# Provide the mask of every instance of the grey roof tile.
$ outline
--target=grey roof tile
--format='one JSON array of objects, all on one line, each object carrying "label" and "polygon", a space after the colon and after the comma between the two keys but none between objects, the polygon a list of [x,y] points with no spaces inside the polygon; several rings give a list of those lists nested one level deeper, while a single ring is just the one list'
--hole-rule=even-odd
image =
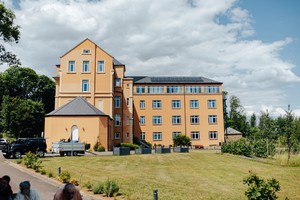
[{"label": "grey roof tile", "polygon": [[128,76],[134,79],[134,83],[136,84],[143,83],[151,84],[164,83],[209,83],[222,84],[222,82],[214,81],[214,80],[203,77],[197,76],[199,77],[187,76],[159,76],[155,77],[141,76]]},{"label": "grey roof tile", "polygon": [[55,110],[47,114],[46,116],[108,116],[101,111],[88,102],[82,97],[79,96],[77,97],[71,101]]}]

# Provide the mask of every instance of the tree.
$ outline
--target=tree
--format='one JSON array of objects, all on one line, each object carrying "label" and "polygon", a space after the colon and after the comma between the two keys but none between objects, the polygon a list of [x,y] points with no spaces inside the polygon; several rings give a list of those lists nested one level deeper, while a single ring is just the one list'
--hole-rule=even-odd
[{"label": "tree", "polygon": [[[18,25],[14,25],[15,16],[12,10],[6,8],[3,3],[0,3],[0,38],[5,42],[13,43],[12,42],[18,43],[20,36],[19,26]],[[10,52],[7,52],[3,44],[0,44],[0,64],[7,63],[10,65],[18,65],[21,63],[20,62],[15,55]]]},{"label": "tree", "polygon": [[3,96],[2,109],[0,113],[1,121],[2,126],[4,130],[3,131],[17,138],[22,137],[27,137],[38,136],[43,130],[43,125],[44,111],[43,104],[38,101],[33,101],[29,99],[23,99],[16,97]]},{"label": "tree", "polygon": [[185,135],[182,135],[180,134],[176,136],[173,140],[174,146],[191,146],[191,143],[190,138]]}]

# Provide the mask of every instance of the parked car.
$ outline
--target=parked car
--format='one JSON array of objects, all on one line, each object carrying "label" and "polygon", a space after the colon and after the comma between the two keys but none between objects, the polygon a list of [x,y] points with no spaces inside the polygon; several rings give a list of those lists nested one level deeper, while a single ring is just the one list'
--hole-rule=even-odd
[{"label": "parked car", "polygon": [[46,141],[44,138],[20,138],[10,143],[12,144],[7,144],[3,146],[2,153],[5,158],[9,158],[12,156],[17,159],[28,152],[36,153],[40,156],[38,157],[44,157],[47,148]]},{"label": "parked car", "polygon": [[4,138],[0,138],[0,145],[4,145],[8,143],[8,141]]}]

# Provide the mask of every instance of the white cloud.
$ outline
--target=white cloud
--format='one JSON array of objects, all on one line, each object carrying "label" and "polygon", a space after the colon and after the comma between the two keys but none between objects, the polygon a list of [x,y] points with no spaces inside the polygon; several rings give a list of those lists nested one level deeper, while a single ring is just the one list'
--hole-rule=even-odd
[{"label": "white cloud", "polygon": [[[39,73],[51,76],[55,75],[55,64],[59,64],[59,57],[84,39],[89,38],[127,66],[127,75],[197,75],[211,78],[224,83],[224,89],[230,94],[238,96],[248,113],[256,112],[272,105],[272,113],[282,114],[281,108],[289,97],[286,91],[286,87],[299,83],[300,79],[292,70],[295,66],[281,58],[280,50],[293,41],[288,38],[268,43],[258,40],[250,40],[246,38],[255,32],[252,26],[254,20],[249,11],[237,6],[237,0],[177,0],[163,0],[159,1],[145,0],[104,0],[100,1],[76,0],[28,0],[21,1],[20,8],[15,10],[17,22],[21,27],[21,42],[13,47],[14,52],[18,54],[23,64],[33,68]],[[10,6],[10,0],[6,0],[6,5]],[[224,18],[225,22],[221,22]]]}]

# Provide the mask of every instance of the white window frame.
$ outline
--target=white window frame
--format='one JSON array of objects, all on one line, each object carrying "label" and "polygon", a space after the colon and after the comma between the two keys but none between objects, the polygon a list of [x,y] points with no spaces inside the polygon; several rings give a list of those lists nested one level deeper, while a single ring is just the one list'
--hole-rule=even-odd
[{"label": "white window frame", "polygon": [[152,108],[155,109],[161,109],[162,108],[162,104],[161,100],[152,100]]},{"label": "white window frame", "polygon": [[136,94],[142,94],[146,93],[146,91],[145,86],[136,86]]},{"label": "white window frame", "polygon": [[73,60],[69,61],[68,66],[68,71],[69,73],[73,73],[76,72],[76,67],[75,63],[76,65],[75,61],[71,61]]},{"label": "white window frame", "polygon": [[146,120],[145,122],[145,116],[140,116],[140,125],[145,125]]},{"label": "white window frame", "polygon": [[103,60],[99,60],[101,61],[97,61],[97,71],[98,73],[102,73],[105,72],[105,64]]},{"label": "white window frame", "polygon": [[145,100],[140,100],[140,109],[145,109]]},{"label": "white window frame", "polygon": [[114,135],[114,139],[120,139],[121,138],[120,135],[121,135],[120,132],[115,132]]},{"label": "white window frame", "polygon": [[162,141],[162,132],[153,132],[153,141]]},{"label": "white window frame", "polygon": [[120,96],[116,96],[115,99],[115,108],[120,108],[121,106],[121,97]]},{"label": "white window frame", "polygon": [[145,140],[146,136],[145,132],[141,132],[140,135],[140,140]]},{"label": "white window frame", "polygon": [[217,124],[217,115],[209,115],[208,118],[208,123],[211,124]]},{"label": "white window frame", "polygon": [[163,94],[164,92],[164,86],[148,86],[148,93],[151,94]]},{"label": "white window frame", "polygon": [[87,73],[90,72],[90,62],[86,60],[85,59],[82,63],[82,71],[83,73]]},{"label": "white window frame", "polygon": [[181,108],[181,101],[179,100],[172,100],[172,108],[179,109],[177,108]]},{"label": "white window frame", "polygon": [[216,108],[216,100],[208,100],[208,108]]},{"label": "white window frame", "polygon": [[121,126],[121,115],[119,114],[115,114],[115,126]]},{"label": "white window frame", "polygon": [[121,78],[115,78],[115,87],[121,87]]},{"label": "white window frame", "polygon": [[201,93],[201,86],[186,86],[186,93],[189,94],[197,94]]},{"label": "white window frame", "polygon": [[82,80],[82,92],[89,92],[89,80]]},{"label": "white window frame", "polygon": [[161,125],[162,123],[162,116],[154,116],[153,115],[152,120],[153,125]]},{"label": "white window frame", "polygon": [[199,124],[200,123],[199,116],[200,115],[191,115],[190,118],[190,124]]},{"label": "white window frame", "polygon": [[167,86],[167,93],[170,94],[179,94],[183,93],[182,86]]},{"label": "white window frame", "polygon": [[205,86],[204,89],[204,93],[220,93],[220,87],[218,86]]},{"label": "white window frame", "polygon": [[181,124],[181,116],[172,116],[172,123],[173,125],[180,124]]},{"label": "white window frame", "polygon": [[198,131],[192,131],[191,134],[191,140],[200,140],[200,132]]},{"label": "white window frame", "polygon": [[218,132],[216,131],[209,131],[209,139],[212,140],[217,140],[218,138]]},{"label": "white window frame", "polygon": [[199,100],[190,100],[190,108],[197,109],[195,108],[199,108]]},{"label": "white window frame", "polygon": [[181,135],[183,133],[179,132],[172,132],[172,139],[174,139],[177,135]]}]

